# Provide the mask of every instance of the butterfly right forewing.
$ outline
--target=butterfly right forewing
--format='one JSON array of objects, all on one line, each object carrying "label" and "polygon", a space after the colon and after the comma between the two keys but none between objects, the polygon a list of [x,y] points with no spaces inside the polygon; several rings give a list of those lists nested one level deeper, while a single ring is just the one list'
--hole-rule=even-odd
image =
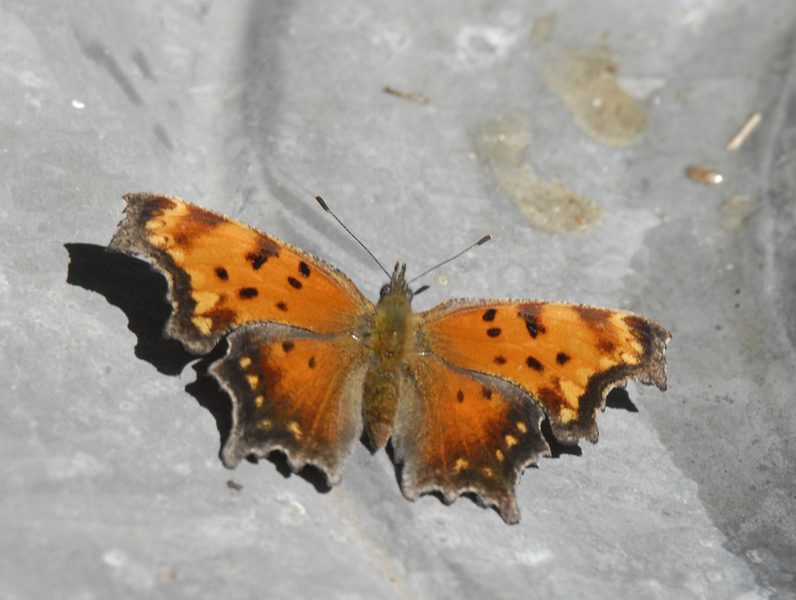
[{"label": "butterfly right forewing", "polygon": [[453,300],[418,316],[420,344],[424,350],[459,368],[502,378],[524,388],[544,410],[559,441],[571,444],[582,438],[597,442],[596,413],[604,407],[605,396],[612,388],[634,379],[666,390],[666,365],[664,353],[670,333],[655,322],[628,312],[574,304],[505,300]]}]

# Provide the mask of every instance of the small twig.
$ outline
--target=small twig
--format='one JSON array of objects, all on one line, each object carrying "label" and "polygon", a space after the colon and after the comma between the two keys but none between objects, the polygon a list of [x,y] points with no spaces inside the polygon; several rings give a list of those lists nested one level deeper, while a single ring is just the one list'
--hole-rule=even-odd
[{"label": "small twig", "polygon": [[414,101],[418,103],[423,104],[429,103],[430,99],[420,93],[414,92],[404,92],[393,88],[389,86],[384,88],[385,92],[392,94],[396,96]]},{"label": "small twig", "polygon": [[754,113],[747,121],[740,130],[729,143],[727,147],[728,151],[737,150],[758,125],[761,121],[762,117],[761,113]]}]

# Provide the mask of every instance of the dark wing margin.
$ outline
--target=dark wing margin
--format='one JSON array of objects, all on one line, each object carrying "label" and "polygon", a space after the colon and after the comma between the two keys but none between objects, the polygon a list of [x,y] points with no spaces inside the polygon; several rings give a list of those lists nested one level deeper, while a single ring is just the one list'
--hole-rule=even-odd
[{"label": "dark wing margin", "polygon": [[642,350],[638,355],[638,362],[634,364],[618,364],[604,371],[594,373],[589,379],[585,394],[580,399],[577,422],[569,424],[563,423],[552,413],[550,422],[553,433],[560,442],[567,444],[577,443],[578,439],[584,438],[593,443],[597,443],[599,435],[596,420],[597,413],[604,410],[607,395],[614,388],[623,387],[631,380],[647,385],[654,385],[662,391],[667,390],[667,378],[665,352],[667,343],[671,338],[671,333],[656,322],[633,314],[629,314],[622,319],[628,329],[641,346]]}]

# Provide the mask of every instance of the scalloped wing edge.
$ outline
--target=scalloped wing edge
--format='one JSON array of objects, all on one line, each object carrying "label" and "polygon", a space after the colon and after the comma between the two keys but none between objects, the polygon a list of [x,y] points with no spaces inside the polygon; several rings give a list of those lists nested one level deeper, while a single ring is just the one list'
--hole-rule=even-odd
[{"label": "scalloped wing edge", "polygon": [[[163,337],[178,340],[190,352],[197,355],[207,355],[228,332],[221,332],[209,337],[201,336],[186,316],[193,308],[181,309],[177,289],[190,289],[190,276],[175,263],[169,253],[148,242],[143,234],[146,229],[146,224],[164,207],[156,201],[184,204],[192,204],[179,198],[164,194],[150,193],[133,193],[122,196],[126,204],[123,218],[120,222],[108,248],[146,261],[157,272],[166,278],[168,285],[167,300],[171,306],[172,310],[163,328]],[[225,220],[233,220],[223,215],[204,208],[200,209]],[[194,302],[190,295],[186,294],[186,302]]]},{"label": "scalloped wing edge", "polygon": [[534,447],[525,459],[514,467],[511,480],[505,492],[491,493],[487,490],[474,486],[466,486],[458,488],[448,488],[434,481],[418,484],[411,481],[416,475],[408,466],[407,456],[413,449],[400,447],[400,437],[396,440],[395,433],[392,439],[396,463],[401,465],[400,485],[402,493],[406,499],[413,501],[426,494],[441,493],[444,503],[451,505],[460,495],[473,494],[478,505],[484,508],[494,508],[507,524],[519,523],[521,515],[516,496],[516,490],[523,472],[526,468],[537,465],[539,458],[551,456],[550,448],[541,431],[541,424],[546,416],[537,403],[527,391],[512,382],[496,377],[476,372],[462,370],[451,366],[452,369],[460,371],[481,382],[497,388],[508,398],[512,397],[523,404],[526,409],[533,412],[533,420],[525,418],[529,425],[533,425],[531,431],[534,435]]},{"label": "scalloped wing edge", "polygon": [[[638,365],[618,365],[604,372],[594,375],[589,382],[586,397],[596,399],[582,427],[574,428],[570,425],[561,424],[551,415],[547,414],[552,431],[558,441],[564,444],[576,444],[581,438],[596,444],[600,436],[596,420],[597,413],[605,410],[606,399],[611,390],[623,387],[631,380],[647,385],[653,385],[662,391],[667,390],[667,365],[665,357],[666,346],[671,338],[671,333],[662,326],[651,320],[631,313],[625,318],[626,324],[638,333],[637,337],[645,350]],[[636,322],[632,325],[626,322],[628,318]]]},{"label": "scalloped wing edge", "polygon": [[[235,469],[243,459],[249,456],[267,458],[272,451],[279,451],[285,455],[290,470],[294,473],[300,472],[305,466],[310,465],[320,470],[325,476],[330,487],[338,485],[342,479],[347,461],[363,431],[361,401],[354,412],[356,421],[354,425],[355,433],[347,443],[345,449],[336,457],[336,463],[304,455],[287,445],[278,441],[268,441],[256,444],[246,443],[242,418],[242,402],[236,389],[225,370],[226,366],[235,359],[235,355],[242,344],[241,340],[252,328],[265,329],[267,333],[281,340],[302,339],[324,337],[306,330],[278,324],[259,322],[244,325],[227,335],[228,349],[224,356],[211,364],[208,371],[218,382],[220,387],[228,394],[232,402],[232,425],[229,436],[221,449],[220,456],[224,465],[230,469]],[[349,373],[345,386],[345,393],[354,394],[363,388],[366,369],[370,366],[367,362],[363,362]]]}]

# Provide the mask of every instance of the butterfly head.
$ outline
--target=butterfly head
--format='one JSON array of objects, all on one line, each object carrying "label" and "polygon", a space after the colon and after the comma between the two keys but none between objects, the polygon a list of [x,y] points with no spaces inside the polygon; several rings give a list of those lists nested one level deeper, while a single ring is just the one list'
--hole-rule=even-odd
[{"label": "butterfly head", "polygon": [[395,266],[394,271],[390,279],[390,282],[382,287],[380,293],[380,302],[389,296],[402,296],[411,301],[414,292],[409,288],[405,277],[406,265],[399,262]]}]

